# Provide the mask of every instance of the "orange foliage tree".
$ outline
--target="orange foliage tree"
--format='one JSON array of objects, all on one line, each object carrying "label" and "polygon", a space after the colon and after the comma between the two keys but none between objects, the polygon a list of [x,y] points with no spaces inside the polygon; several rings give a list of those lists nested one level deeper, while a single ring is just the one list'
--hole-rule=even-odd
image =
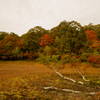
[{"label": "orange foliage tree", "polygon": [[53,43],[53,38],[48,34],[44,34],[40,39],[39,45],[41,46],[45,46],[49,45]]},{"label": "orange foliage tree", "polygon": [[90,41],[94,41],[97,40],[97,35],[95,31],[91,30],[86,30],[85,32],[88,40]]},{"label": "orange foliage tree", "polygon": [[88,57],[88,62],[98,64],[100,64],[100,55],[92,55]]},{"label": "orange foliage tree", "polygon": [[85,31],[88,41],[92,42],[91,43],[90,47],[95,48],[100,48],[100,41],[98,40],[96,32],[92,30],[87,30]]}]

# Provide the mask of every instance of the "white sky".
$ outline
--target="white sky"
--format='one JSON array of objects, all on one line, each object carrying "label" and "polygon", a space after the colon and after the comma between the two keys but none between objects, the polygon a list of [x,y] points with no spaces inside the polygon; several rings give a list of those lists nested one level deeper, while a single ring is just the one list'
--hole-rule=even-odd
[{"label": "white sky", "polygon": [[100,0],[0,0],[0,31],[14,32],[20,35],[26,32],[31,28],[35,26],[41,26],[47,29],[49,29],[59,24],[59,22],[63,21],[64,20],[68,21],[75,20],[81,23],[82,24],[89,24],[90,22],[96,24],[100,24]]}]

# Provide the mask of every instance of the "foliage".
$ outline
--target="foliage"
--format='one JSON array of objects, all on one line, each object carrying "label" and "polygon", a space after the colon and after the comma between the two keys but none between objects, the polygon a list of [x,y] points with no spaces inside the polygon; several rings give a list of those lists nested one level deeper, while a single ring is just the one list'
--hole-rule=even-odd
[{"label": "foliage", "polygon": [[88,56],[89,58],[90,54],[86,52],[83,52],[80,56],[81,63],[82,62],[87,62],[88,60]]},{"label": "foliage", "polygon": [[92,55],[88,57],[88,62],[92,63],[94,66],[98,66],[99,68],[100,64],[100,55]]},{"label": "foliage", "polygon": [[40,46],[45,46],[49,45],[53,43],[53,38],[47,34],[44,34],[40,39],[40,43],[39,41]]},{"label": "foliage", "polygon": [[53,36],[54,38],[55,36],[55,40],[54,45],[59,51],[59,53],[63,54],[64,52],[64,54],[67,53],[80,53],[80,50],[85,46],[87,41],[86,39],[86,35],[84,34],[82,26],[78,23],[74,21],[69,22],[63,21],[65,22],[61,22],[60,25],[59,25],[56,27],[52,29],[50,30],[52,31],[50,31]]},{"label": "foliage", "polygon": [[97,36],[95,31],[91,30],[86,30],[85,32],[89,41],[93,41],[97,40]]},{"label": "foliage", "polygon": [[[80,60],[84,62],[88,61],[88,56],[86,55],[94,54],[95,51],[100,52],[100,25],[95,25],[91,24],[84,26],[83,26],[79,23],[75,21],[69,21],[71,22],[63,21],[59,24],[59,25],[49,30],[45,30],[45,29],[39,26],[32,28],[24,34],[22,36],[18,36],[18,35],[12,32],[11,33],[5,32],[0,32],[0,59],[3,60],[10,60],[29,59],[35,59],[33,60],[39,59],[44,61],[42,62],[47,62],[49,61],[54,62],[54,61],[56,62],[60,60],[64,62],[72,62],[75,60],[75,57],[71,55],[73,55],[78,56]],[[63,57],[62,57],[63,55],[67,55]],[[72,60],[73,58],[74,60]]]},{"label": "foliage", "polygon": [[52,55],[52,62],[59,62],[60,58],[60,56],[58,55]]},{"label": "foliage", "polygon": [[45,64],[49,64],[51,61],[51,56],[47,55],[40,54],[38,59],[36,60],[38,61]]},{"label": "foliage", "polygon": [[9,34],[7,32],[0,32],[0,40],[2,40]]}]

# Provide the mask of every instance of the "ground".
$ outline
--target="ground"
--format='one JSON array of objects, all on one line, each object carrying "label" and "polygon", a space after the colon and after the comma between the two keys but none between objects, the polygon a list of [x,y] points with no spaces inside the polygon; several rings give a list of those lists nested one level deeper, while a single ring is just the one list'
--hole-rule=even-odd
[{"label": "ground", "polygon": [[[33,75],[37,75],[50,74],[54,73],[52,69],[51,71],[50,67],[49,69],[47,65],[45,65],[33,62],[34,61],[0,61],[0,79],[8,79],[16,77],[20,77],[21,76],[33,74]],[[85,73],[86,74],[95,75],[93,76],[97,75],[100,75],[100,68],[96,68],[91,66],[92,65],[86,64],[81,64],[81,66],[79,67],[81,71]],[[70,74],[71,72],[71,74],[75,73],[75,72],[74,68],[69,65],[71,64],[67,64],[63,66],[65,67],[58,70],[61,70],[59,71],[66,74]]]},{"label": "ground", "polygon": [[22,76],[31,75],[31,74],[36,75],[41,74],[39,75],[50,73],[52,73],[52,69],[51,71],[47,66],[45,66],[42,64],[35,63],[32,61],[1,61],[0,64],[0,79],[8,79]]},{"label": "ground", "polygon": [[[67,88],[81,91],[85,92],[94,91],[99,91],[100,89],[100,85],[97,85],[93,83],[92,84],[88,84],[85,86],[77,86],[77,85],[70,82],[62,79],[58,76],[56,74],[53,70],[48,67],[50,67],[49,65],[45,65],[31,61],[0,61],[0,100],[100,100],[100,97],[96,96],[88,96],[85,94],[80,94],[66,93],[59,91],[47,91],[43,90],[43,87],[46,86],[54,86],[60,88]],[[90,64],[82,63],[83,64],[78,64],[77,67],[81,72],[91,80],[99,80],[98,83],[100,82],[100,68],[96,68],[91,66]],[[64,75],[72,78],[76,80],[82,80],[80,76],[80,75],[77,74],[77,70],[70,64],[67,64],[59,67],[56,69]],[[53,64],[54,67],[56,68],[58,65]]]}]

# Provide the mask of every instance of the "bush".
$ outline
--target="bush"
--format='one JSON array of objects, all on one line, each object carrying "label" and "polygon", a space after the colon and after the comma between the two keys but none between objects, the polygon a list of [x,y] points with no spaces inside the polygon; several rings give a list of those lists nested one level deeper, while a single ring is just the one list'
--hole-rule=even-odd
[{"label": "bush", "polygon": [[80,61],[80,60],[79,56],[73,55],[64,55],[63,57],[62,55],[61,61],[63,64],[70,63],[76,63]]},{"label": "bush", "polygon": [[58,62],[60,59],[60,55],[52,55],[52,59],[51,57],[52,62]]},{"label": "bush", "polygon": [[65,55],[61,57],[61,60],[63,64],[69,63],[71,60],[71,56],[69,55]]},{"label": "bush", "polygon": [[92,55],[88,57],[88,62],[95,66],[96,67],[100,67],[100,55]]},{"label": "bush", "polygon": [[39,61],[41,63],[45,64],[49,64],[51,61],[51,56],[40,54],[39,58],[36,60]]},{"label": "bush", "polygon": [[80,56],[81,63],[82,62],[87,62],[87,61],[89,54],[90,53],[82,53]]}]

